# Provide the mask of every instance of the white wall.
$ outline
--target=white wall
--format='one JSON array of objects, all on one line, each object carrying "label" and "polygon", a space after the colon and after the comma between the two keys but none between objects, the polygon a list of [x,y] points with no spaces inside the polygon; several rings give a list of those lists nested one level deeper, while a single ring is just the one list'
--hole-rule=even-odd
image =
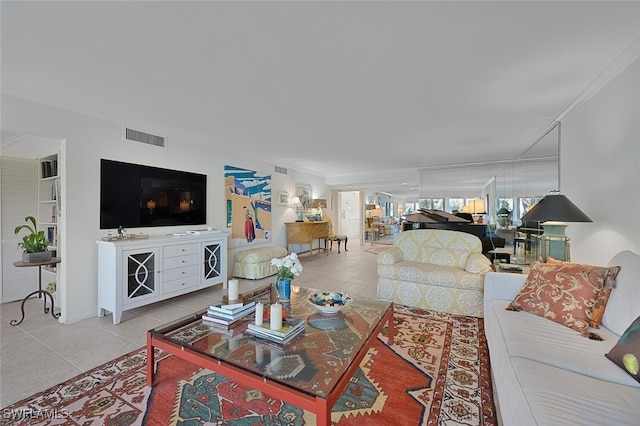
[{"label": "white wall", "polygon": [[[278,191],[286,191],[293,195],[296,182],[312,185],[314,197],[328,194],[323,178],[291,170],[285,175],[274,172],[274,165],[252,158],[250,154],[229,146],[222,141],[207,137],[181,134],[170,129],[160,129],[168,139],[168,148],[164,149],[137,143],[126,143],[122,141],[122,123],[87,116],[8,95],[2,94],[2,128],[31,135],[51,138],[66,139],[66,196],[62,201],[62,212],[66,221],[66,252],[61,253],[65,268],[65,278],[61,284],[62,302],[62,322],[74,322],[97,314],[97,247],[95,241],[107,234],[106,230],[99,230],[99,182],[100,159],[103,158],[207,174],[208,178],[207,211],[207,225],[217,228],[226,228],[226,206],[224,191],[224,164],[233,165],[272,174],[272,196],[276,195]],[[291,208],[274,204],[272,218],[273,244],[285,246],[284,221],[295,220],[295,214]],[[183,229],[177,228],[140,228],[135,231],[153,234],[162,234]]]},{"label": "white wall", "polygon": [[[62,205],[66,221],[66,253],[62,253],[66,271],[63,293],[62,318],[63,322],[72,322],[97,314],[97,265],[95,240],[107,233],[99,230],[99,158],[105,158],[203,173],[209,175],[208,198],[208,226],[225,227],[225,208],[223,185],[223,168],[225,164],[245,167],[272,174],[272,195],[284,190],[293,195],[296,182],[311,184],[314,190],[313,197],[332,199],[322,178],[290,170],[288,175],[273,173],[273,166],[226,145],[224,141],[199,136],[185,135],[168,130],[164,133],[169,139],[169,148],[165,150],[140,144],[126,144],[122,142],[121,123],[86,116],[3,94],[2,128],[48,138],[66,139],[67,160],[66,173],[67,193]],[[640,77],[640,61],[636,61],[562,123],[561,164],[561,191],[593,219],[595,223],[571,224],[567,231],[572,240],[572,260],[582,262],[605,264],[618,250],[629,249],[640,254],[640,224],[635,217],[640,208],[640,147]],[[275,204],[273,210],[273,244],[285,245],[284,227],[276,225],[295,219],[293,209]],[[163,233],[166,229],[152,227],[144,232]]]},{"label": "white wall", "polygon": [[640,206],[640,60],[639,58],[575,112],[562,122],[561,135],[561,191],[592,219],[594,223],[572,223],[566,230],[571,239],[572,260],[591,264],[606,264],[616,252],[623,250],[631,250],[640,254],[640,222],[637,217]]}]

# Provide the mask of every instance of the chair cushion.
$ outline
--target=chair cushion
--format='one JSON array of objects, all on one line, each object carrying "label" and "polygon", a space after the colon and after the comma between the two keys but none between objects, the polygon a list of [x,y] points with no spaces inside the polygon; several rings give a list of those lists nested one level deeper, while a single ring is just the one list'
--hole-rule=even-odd
[{"label": "chair cushion", "polygon": [[426,284],[430,285],[463,289],[482,290],[484,282],[484,275],[470,273],[454,266],[445,266],[426,263],[401,261],[392,265],[379,263],[377,268],[378,276],[399,281]]}]

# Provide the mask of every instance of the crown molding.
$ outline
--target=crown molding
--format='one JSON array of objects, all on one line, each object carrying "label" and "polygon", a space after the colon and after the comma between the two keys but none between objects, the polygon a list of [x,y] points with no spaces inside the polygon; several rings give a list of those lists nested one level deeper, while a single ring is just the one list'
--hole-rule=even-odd
[{"label": "crown molding", "polygon": [[595,80],[582,91],[578,97],[563,110],[556,118],[553,122],[560,122],[571,115],[603,88],[611,82],[622,72],[640,57],[640,37],[626,49],[614,62],[595,78]]}]

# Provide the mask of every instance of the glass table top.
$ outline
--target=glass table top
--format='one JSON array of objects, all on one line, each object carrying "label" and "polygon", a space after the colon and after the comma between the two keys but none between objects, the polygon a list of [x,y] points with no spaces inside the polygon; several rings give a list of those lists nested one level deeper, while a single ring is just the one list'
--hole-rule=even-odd
[{"label": "glass table top", "polygon": [[[309,295],[323,290],[298,287],[294,285],[292,289],[291,301],[282,303],[287,315],[305,321],[305,330],[286,344],[281,344],[246,333],[247,325],[256,321],[253,313],[226,328],[201,319],[206,309],[149,331],[154,338],[174,343],[212,358],[312,395],[326,398],[344,374],[359,351],[363,350],[366,342],[392,306],[391,302],[356,296],[352,296],[352,302],[336,314],[324,314],[305,300]],[[276,301],[275,292],[267,287],[265,292],[251,297],[265,303],[265,314],[269,309],[268,304]]]}]

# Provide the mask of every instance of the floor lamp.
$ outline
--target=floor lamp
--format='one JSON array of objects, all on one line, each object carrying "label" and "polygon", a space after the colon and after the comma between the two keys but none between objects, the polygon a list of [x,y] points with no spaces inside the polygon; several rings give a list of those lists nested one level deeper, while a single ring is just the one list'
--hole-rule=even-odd
[{"label": "floor lamp", "polygon": [[539,238],[539,255],[545,263],[548,256],[557,260],[566,261],[570,261],[570,244],[565,232],[567,226],[567,222],[594,222],[565,196],[554,190],[551,194],[544,197],[525,214],[521,219],[523,221],[533,221],[542,222],[544,232]]}]

